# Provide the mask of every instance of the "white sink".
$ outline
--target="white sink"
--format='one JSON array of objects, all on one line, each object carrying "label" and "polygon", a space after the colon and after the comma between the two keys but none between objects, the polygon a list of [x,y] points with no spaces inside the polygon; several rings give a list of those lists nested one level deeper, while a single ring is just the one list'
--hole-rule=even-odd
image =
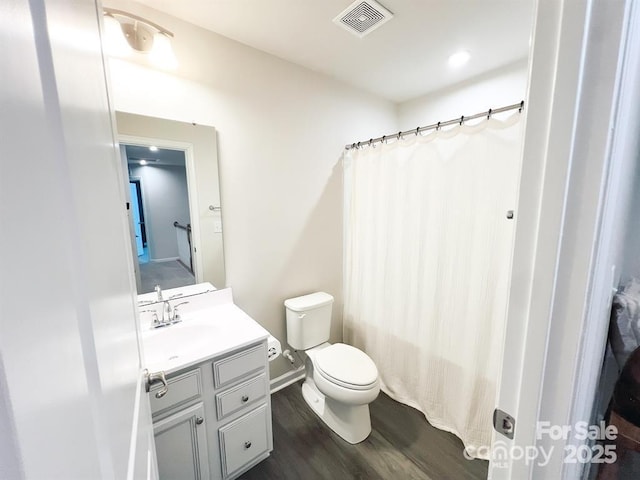
[{"label": "white sink", "polygon": [[142,335],[146,362],[150,364],[155,364],[161,362],[182,362],[187,355],[191,356],[195,352],[206,350],[208,346],[213,343],[212,338],[219,329],[215,324],[200,322],[183,322],[178,324],[157,328]]},{"label": "white sink", "polygon": [[231,289],[228,288],[185,298],[186,304],[180,305],[182,298],[177,298],[171,302],[175,308],[177,304],[182,322],[159,328],[151,328],[153,314],[149,310],[155,311],[157,316],[162,315],[161,304],[141,307],[147,312],[141,315],[141,321],[143,326],[142,339],[145,366],[150,372],[163,371],[168,374],[239,348],[256,343],[267,338],[269,334],[266,330],[233,303]]}]

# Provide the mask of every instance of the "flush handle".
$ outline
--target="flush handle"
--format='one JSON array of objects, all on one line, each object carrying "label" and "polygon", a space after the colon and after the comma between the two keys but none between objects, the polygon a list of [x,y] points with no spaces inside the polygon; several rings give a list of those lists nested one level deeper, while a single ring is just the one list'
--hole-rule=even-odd
[{"label": "flush handle", "polygon": [[247,449],[249,449],[250,448],[252,444],[251,441],[246,441],[244,444],[244,448]]},{"label": "flush handle", "polygon": [[244,403],[248,402],[249,398],[247,395],[243,395],[241,399],[242,402]]},{"label": "flush handle", "polygon": [[303,314],[299,314],[298,317],[300,319],[302,319],[306,317],[306,315],[304,312]]}]

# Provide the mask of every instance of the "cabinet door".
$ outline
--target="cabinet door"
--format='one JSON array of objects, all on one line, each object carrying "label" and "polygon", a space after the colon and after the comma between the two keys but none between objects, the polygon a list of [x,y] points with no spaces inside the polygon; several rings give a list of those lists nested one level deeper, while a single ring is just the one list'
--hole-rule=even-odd
[{"label": "cabinet door", "polygon": [[259,457],[267,455],[269,450],[269,439],[268,434],[269,412],[266,403],[220,429],[219,433],[223,473],[225,478],[235,474],[252,463]]},{"label": "cabinet door", "polygon": [[158,422],[154,423],[154,432],[159,474],[160,480],[192,480],[204,480],[209,478],[208,452],[204,420],[204,409],[203,404],[199,403]]}]

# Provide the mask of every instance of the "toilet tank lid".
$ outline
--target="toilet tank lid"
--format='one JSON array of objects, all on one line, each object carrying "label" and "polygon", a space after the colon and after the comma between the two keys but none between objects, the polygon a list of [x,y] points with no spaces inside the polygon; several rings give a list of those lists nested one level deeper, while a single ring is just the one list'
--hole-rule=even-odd
[{"label": "toilet tank lid", "polygon": [[327,305],[332,303],[334,299],[330,294],[323,292],[317,292],[310,294],[288,299],[284,303],[285,307],[293,311],[301,312]]}]

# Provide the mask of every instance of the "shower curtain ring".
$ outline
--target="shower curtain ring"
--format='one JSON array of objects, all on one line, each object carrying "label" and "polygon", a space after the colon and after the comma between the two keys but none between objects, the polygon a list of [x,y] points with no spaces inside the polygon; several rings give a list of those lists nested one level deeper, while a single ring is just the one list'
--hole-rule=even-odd
[{"label": "shower curtain ring", "polygon": [[439,121],[436,126],[436,130],[437,132],[440,128],[441,122]]},{"label": "shower curtain ring", "polygon": [[491,107],[488,111],[487,115],[487,119],[490,119],[492,114],[492,110]]},{"label": "shower curtain ring", "polygon": [[525,100],[521,101],[520,106],[518,111],[520,112],[518,113],[521,113],[523,108],[524,108],[524,101]]},{"label": "shower curtain ring", "polygon": [[459,125],[462,126],[464,120],[464,116],[461,116],[460,120]]},{"label": "shower curtain ring", "polygon": [[402,131],[398,132],[397,137],[398,140],[401,140],[401,136],[402,132],[400,132]]},{"label": "shower curtain ring", "polygon": [[383,135],[382,139],[382,143],[385,144],[386,144],[386,135]]},{"label": "shower curtain ring", "polygon": [[373,143],[373,139],[371,138],[369,141],[369,146],[371,147]]},{"label": "shower curtain ring", "polygon": [[358,142],[357,145],[356,149],[357,147],[359,150],[361,143],[362,142]]},{"label": "shower curtain ring", "polygon": [[420,127],[417,127],[416,130],[415,135],[418,136],[419,134]]}]

